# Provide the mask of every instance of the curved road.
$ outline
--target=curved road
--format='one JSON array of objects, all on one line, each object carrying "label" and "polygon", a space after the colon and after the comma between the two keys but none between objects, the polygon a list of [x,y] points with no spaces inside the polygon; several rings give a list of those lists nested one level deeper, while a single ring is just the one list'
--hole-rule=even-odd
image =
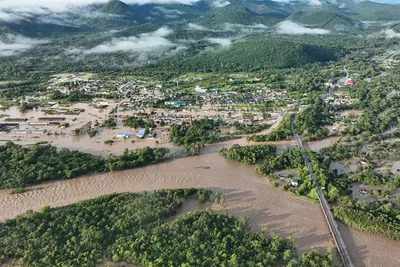
[{"label": "curved road", "polygon": [[346,68],[346,66],[344,66],[343,69],[346,73],[346,79],[349,78],[349,73]]},{"label": "curved road", "polygon": [[293,133],[294,138],[297,144],[300,149],[306,166],[314,183],[320,204],[326,220],[328,224],[329,228],[334,239],[339,253],[343,263],[344,267],[354,267],[349,254],[346,246],[337,225],[329,206],[322,192],[314,173],[308,157],[305,151],[301,140],[299,136],[296,131],[294,123],[294,116],[291,121]]}]

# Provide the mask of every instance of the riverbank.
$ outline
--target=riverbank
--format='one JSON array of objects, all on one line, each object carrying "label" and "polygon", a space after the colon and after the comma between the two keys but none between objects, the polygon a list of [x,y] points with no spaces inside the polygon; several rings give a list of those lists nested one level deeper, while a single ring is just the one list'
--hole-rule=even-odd
[{"label": "riverbank", "polygon": [[[29,210],[37,210],[43,206],[61,206],[87,199],[115,192],[136,192],[146,190],[185,188],[206,188],[223,192],[227,211],[236,216],[249,216],[251,225],[253,230],[259,230],[266,227],[268,232],[273,231],[285,236],[291,236],[295,239],[300,252],[308,251],[314,248],[323,253],[327,248],[333,248],[334,244],[318,204],[314,204],[283,192],[272,185],[263,177],[257,174],[253,167],[230,161],[224,159],[218,154],[221,144],[206,146],[201,156],[176,159],[172,161],[133,170],[93,175],[81,178],[42,184],[39,190],[30,190],[22,194],[10,195],[8,190],[0,190],[0,220],[12,218]],[[376,236],[352,230],[347,230],[352,258],[356,266],[396,266],[400,260],[400,256],[397,252],[400,248],[400,243],[392,241]],[[209,166],[209,169],[197,168],[199,166]]]}]

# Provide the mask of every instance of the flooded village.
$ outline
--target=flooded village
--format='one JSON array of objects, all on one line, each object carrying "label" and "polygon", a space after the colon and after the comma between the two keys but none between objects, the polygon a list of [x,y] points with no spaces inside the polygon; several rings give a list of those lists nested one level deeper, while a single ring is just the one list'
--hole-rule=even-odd
[{"label": "flooded village", "polygon": [[[246,128],[256,125],[266,125],[257,134],[264,134],[276,129],[286,113],[303,109],[307,107],[292,99],[286,89],[274,89],[263,86],[260,80],[243,90],[233,87],[229,90],[212,87],[193,86],[185,91],[146,80],[118,80],[112,81],[81,79],[79,75],[74,74],[64,77],[56,77],[49,81],[48,88],[51,93],[50,99],[38,94],[33,106],[23,110],[19,105],[0,111],[0,144],[10,141],[23,145],[31,145],[37,143],[49,143],[59,148],[67,148],[103,156],[120,154],[126,149],[134,149],[146,147],[167,147],[173,152],[179,150],[169,139],[168,133],[170,125],[190,123],[199,119],[211,119],[219,121],[222,134],[227,136],[234,135],[240,126]],[[219,153],[220,149],[235,144],[245,145],[254,144],[246,139],[247,134],[240,133],[232,140],[206,146],[199,156],[179,158],[163,163],[138,169],[102,174],[94,174],[86,177],[46,183],[28,188],[25,193],[10,195],[8,190],[0,190],[0,220],[12,218],[29,210],[36,210],[47,205],[54,207],[66,205],[110,193],[176,188],[208,188],[223,192],[226,201],[225,210],[236,216],[248,215],[253,230],[266,229],[295,239],[300,252],[316,249],[321,252],[335,246],[318,204],[284,193],[260,175],[251,167],[224,159]],[[356,266],[391,266],[400,260],[400,244],[378,236],[358,231],[339,224]],[[338,120],[330,129],[331,133],[339,131],[349,117],[361,115],[358,111],[346,112],[336,114]],[[337,136],[318,141],[307,142],[306,146],[314,152],[338,142]],[[293,169],[275,173],[284,182],[296,186],[299,170]],[[347,96],[334,95],[324,100],[335,105],[346,105],[354,101]],[[296,147],[296,143],[291,140],[267,142],[276,145],[278,151]],[[352,171],[355,167],[336,160],[331,167],[340,171]],[[353,196],[368,199],[361,185],[354,184]],[[83,101],[63,101],[70,97],[76,97]],[[207,166],[206,170],[198,166]],[[270,105],[268,109],[261,108]]]}]

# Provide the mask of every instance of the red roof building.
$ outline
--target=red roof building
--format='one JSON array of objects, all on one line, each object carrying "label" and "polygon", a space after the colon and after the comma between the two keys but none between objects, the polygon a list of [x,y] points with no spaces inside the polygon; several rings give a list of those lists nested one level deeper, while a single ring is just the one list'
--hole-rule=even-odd
[{"label": "red roof building", "polygon": [[354,83],[351,79],[347,79],[346,81],[346,85],[354,85]]}]

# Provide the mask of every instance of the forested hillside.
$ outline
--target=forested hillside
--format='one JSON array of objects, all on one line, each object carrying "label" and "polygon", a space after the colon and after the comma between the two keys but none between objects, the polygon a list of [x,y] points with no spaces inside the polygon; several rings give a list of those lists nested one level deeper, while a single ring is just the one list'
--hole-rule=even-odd
[{"label": "forested hillside", "polygon": [[215,27],[219,25],[223,25],[226,23],[237,24],[250,25],[257,24],[272,25],[277,23],[281,20],[282,16],[277,16],[273,14],[262,15],[254,12],[243,6],[234,4],[230,4],[225,7],[216,10],[206,14],[198,19],[198,23],[203,25]]},{"label": "forested hillside", "polygon": [[257,71],[270,68],[284,68],[296,66],[300,66],[307,63],[318,62],[324,62],[337,59],[339,54],[332,50],[316,46],[301,44],[278,38],[257,38],[244,41],[238,41],[227,47],[216,47],[215,50],[198,53],[191,56],[184,55],[180,55],[160,61],[152,67],[180,71],[198,71],[202,72],[219,71]]},{"label": "forested hillside", "polygon": [[292,21],[307,25],[311,25],[316,27],[333,30],[344,31],[356,31],[358,26],[359,22],[350,18],[348,14],[344,11],[338,8],[323,8],[319,9],[307,9],[295,12],[290,15],[287,19]]}]

